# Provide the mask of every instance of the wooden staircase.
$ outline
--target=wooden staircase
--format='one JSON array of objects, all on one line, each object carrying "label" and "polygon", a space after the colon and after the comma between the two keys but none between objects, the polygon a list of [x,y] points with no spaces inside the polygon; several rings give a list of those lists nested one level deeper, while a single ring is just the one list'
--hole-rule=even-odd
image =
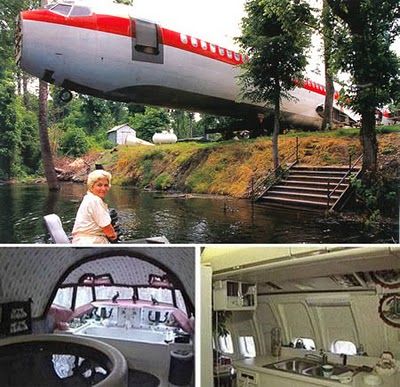
[{"label": "wooden staircase", "polygon": [[310,166],[297,164],[289,169],[284,177],[277,183],[269,187],[263,194],[259,196],[259,201],[270,205],[285,207],[292,207],[306,209],[315,209],[320,210],[337,208],[344,199],[349,189],[349,178],[350,174],[354,174],[358,176],[361,168],[353,166],[350,171],[348,166]]}]

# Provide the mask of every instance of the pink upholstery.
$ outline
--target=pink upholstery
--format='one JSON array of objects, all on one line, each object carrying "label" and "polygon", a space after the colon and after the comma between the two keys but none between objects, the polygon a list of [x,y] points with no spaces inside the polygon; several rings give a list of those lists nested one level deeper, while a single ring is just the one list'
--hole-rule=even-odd
[{"label": "pink upholstery", "polygon": [[190,334],[194,332],[192,325],[190,322],[190,320],[184,312],[178,309],[175,309],[172,313],[173,316],[178,326],[186,332]]},{"label": "pink upholstery", "polygon": [[55,304],[54,304],[50,307],[48,315],[53,318],[54,322],[54,329],[59,329],[63,330],[67,329],[65,326],[66,322],[70,320],[72,318],[72,314],[73,314],[72,310]]},{"label": "pink upholstery", "polygon": [[94,309],[93,305],[89,303],[90,304],[86,304],[82,305],[74,310],[72,314],[71,319],[74,318],[79,318],[84,315],[89,313]]}]

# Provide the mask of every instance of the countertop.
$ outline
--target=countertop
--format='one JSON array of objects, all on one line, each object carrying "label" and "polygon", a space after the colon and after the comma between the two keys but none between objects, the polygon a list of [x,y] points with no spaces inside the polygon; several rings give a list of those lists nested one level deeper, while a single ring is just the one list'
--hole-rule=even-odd
[{"label": "countertop", "polygon": [[[242,359],[233,361],[233,365],[238,368],[246,368],[246,369],[261,373],[284,377],[288,379],[298,380],[304,382],[310,381],[311,378],[314,384],[319,384],[322,386],[328,386],[337,387],[341,384],[345,386],[362,387],[367,387],[371,385],[364,383],[364,377],[369,374],[378,375],[374,372],[370,373],[364,372],[357,373],[353,378],[353,381],[349,383],[340,383],[338,381],[330,380],[327,378],[319,378],[306,376],[283,371],[272,369],[262,367],[267,364],[270,364],[296,357],[302,357],[302,354],[294,354],[289,351],[284,351],[280,357],[266,356],[258,356],[254,358]],[[398,372],[391,376],[380,376],[382,379],[382,383],[378,386],[385,387],[400,387],[400,373]],[[339,363],[341,362],[329,359],[329,362]],[[371,363],[371,361],[364,361],[363,364]],[[366,357],[361,360],[367,360],[367,357]],[[348,364],[352,365],[354,364],[350,363]]]}]

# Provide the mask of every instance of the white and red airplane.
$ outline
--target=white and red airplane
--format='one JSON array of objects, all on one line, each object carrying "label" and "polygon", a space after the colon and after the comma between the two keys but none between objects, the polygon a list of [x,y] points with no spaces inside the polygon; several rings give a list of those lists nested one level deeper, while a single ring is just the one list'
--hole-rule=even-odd
[{"label": "white and red airplane", "polygon": [[[20,15],[16,39],[16,57],[23,70],[39,78],[69,90],[117,101],[132,102],[241,118],[252,128],[259,127],[263,116],[271,113],[272,109],[241,98],[238,77],[241,65],[246,58],[241,54],[217,44],[211,43],[146,20],[142,20],[132,15],[132,8],[119,5],[105,11],[81,1],[58,1],[41,9],[24,11]],[[282,100],[282,119],[289,125],[296,127],[319,128],[326,89],[320,84],[307,80],[293,91],[294,100]],[[351,113],[336,105],[337,93],[335,103],[335,119],[347,124],[352,122]]]}]

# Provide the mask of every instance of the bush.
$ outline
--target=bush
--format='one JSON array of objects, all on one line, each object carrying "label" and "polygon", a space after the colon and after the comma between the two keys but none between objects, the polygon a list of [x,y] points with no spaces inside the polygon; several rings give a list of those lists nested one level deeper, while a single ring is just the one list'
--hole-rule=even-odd
[{"label": "bush", "polygon": [[163,173],[157,177],[154,184],[155,184],[155,188],[158,190],[165,190],[171,187],[173,179],[172,178],[169,174],[165,173]]},{"label": "bush", "polygon": [[78,127],[68,128],[61,140],[61,144],[60,148],[61,152],[65,155],[77,157],[84,154],[88,151],[89,147],[89,143],[87,139],[87,136],[83,129]]}]

